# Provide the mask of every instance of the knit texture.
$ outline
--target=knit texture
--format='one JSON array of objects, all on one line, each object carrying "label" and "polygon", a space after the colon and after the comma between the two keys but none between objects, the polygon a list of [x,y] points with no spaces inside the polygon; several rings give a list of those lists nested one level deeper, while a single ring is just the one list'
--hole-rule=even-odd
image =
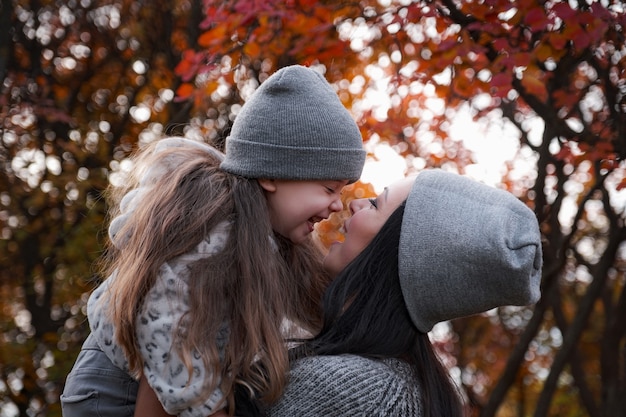
[{"label": "knit texture", "polygon": [[363,147],[361,134],[354,120],[324,77],[310,68],[295,65],[282,68],[263,82],[241,109],[234,122],[230,136],[226,140],[226,156],[220,167],[228,172],[250,178],[260,178],[298,180],[347,180],[353,182],[360,178],[366,155]]},{"label": "knit texture", "polygon": [[503,305],[528,305],[539,300],[542,259],[539,225],[533,211],[511,194],[459,175],[438,170],[427,170],[418,175],[407,200],[403,218],[399,251],[399,264],[400,280],[405,301],[413,321],[419,330],[426,333],[438,322],[479,313]]},{"label": "knit texture", "polygon": [[374,360],[355,355],[307,357],[297,360],[291,368],[289,383],[281,399],[268,410],[268,417],[313,417],[366,416],[371,417],[406,416],[419,417],[423,415],[421,401],[421,388],[409,365],[397,359]]}]

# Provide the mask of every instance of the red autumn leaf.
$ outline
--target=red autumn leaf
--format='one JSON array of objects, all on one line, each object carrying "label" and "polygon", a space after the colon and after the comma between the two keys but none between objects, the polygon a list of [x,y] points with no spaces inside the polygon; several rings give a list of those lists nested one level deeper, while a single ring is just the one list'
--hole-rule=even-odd
[{"label": "red autumn leaf", "polygon": [[535,7],[528,11],[524,19],[524,24],[530,27],[533,32],[541,31],[546,29],[549,22],[544,10],[539,7]]},{"label": "red autumn leaf", "polygon": [[442,52],[451,50],[452,49],[458,45],[458,40],[454,37],[450,37],[440,42],[437,49]]},{"label": "red autumn leaf", "polygon": [[566,144],[564,144],[561,148],[559,152],[555,155],[555,159],[563,161],[568,162],[571,160],[572,156],[572,152],[570,147]]},{"label": "red autumn leaf", "polygon": [[589,46],[591,41],[589,36],[581,27],[581,29],[577,31],[575,37],[574,35],[573,41],[574,45],[577,50],[583,50]]},{"label": "red autumn leaf", "polygon": [[534,52],[534,55],[539,61],[544,62],[550,58],[554,57],[554,51],[552,47],[547,43],[541,43],[537,45],[537,47]]},{"label": "red autumn leaf", "polygon": [[507,97],[508,94],[511,89],[511,82],[512,80],[510,72],[506,71],[493,76],[489,84],[491,86],[490,91],[494,97],[503,98]]},{"label": "red autumn leaf", "polygon": [[612,14],[599,2],[593,2],[595,3],[591,4],[590,9],[593,15],[598,18],[603,20],[608,21],[612,20],[613,18]]},{"label": "red autumn leaf", "polygon": [[558,2],[551,8],[559,18],[565,21],[567,21],[575,17],[576,11],[570,7],[567,2]]},{"label": "red autumn leaf", "polygon": [[503,73],[495,74],[492,78],[490,84],[493,86],[500,88],[501,87],[511,86],[512,78],[511,73],[507,72],[501,72]]},{"label": "red autumn leaf", "polygon": [[496,51],[502,51],[500,50],[508,51],[510,48],[510,44],[508,39],[506,38],[496,38],[492,43],[493,46]]},{"label": "red autumn leaf", "polygon": [[246,55],[251,58],[255,58],[259,57],[261,50],[260,46],[258,43],[254,42],[248,42],[244,45],[243,50]]},{"label": "red autumn leaf", "polygon": [[570,107],[567,105],[571,105],[572,100],[575,96],[574,97],[563,90],[556,90],[551,95],[555,108],[559,109],[563,107]]},{"label": "red autumn leaf", "polygon": [[228,26],[226,25],[218,25],[213,28],[205,32],[199,36],[198,41],[198,45],[202,47],[208,48],[215,45],[222,43],[225,37]]}]

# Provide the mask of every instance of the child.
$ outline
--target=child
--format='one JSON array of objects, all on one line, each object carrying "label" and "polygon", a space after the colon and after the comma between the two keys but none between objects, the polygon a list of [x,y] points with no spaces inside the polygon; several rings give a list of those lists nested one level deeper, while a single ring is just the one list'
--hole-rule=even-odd
[{"label": "child", "polygon": [[344,185],[359,179],[365,158],[359,129],[324,78],[314,71],[300,66],[285,67],[266,80],[240,110],[226,144],[225,156],[206,145],[179,138],[168,138],[140,151],[109,230],[113,247],[107,270],[111,276],[91,295],[87,309],[92,332],[68,377],[62,399],[64,417],[83,415],[118,416],[133,415],[138,376],[144,376],[169,414],[184,416],[207,416],[227,406],[233,411],[233,386],[236,381],[260,392],[267,400],[277,399],[285,383],[288,362],[280,327],[286,317],[309,330],[315,330],[320,290],[325,284],[319,253],[310,240],[314,224],[341,209],[340,193]]},{"label": "child", "polygon": [[374,416],[459,417],[463,415],[463,407],[454,385],[433,349],[427,334],[436,323],[482,312],[502,305],[527,305],[539,300],[542,259],[539,227],[534,213],[511,194],[476,182],[462,176],[437,170],[431,170],[394,184],[376,199],[351,201],[352,217],[345,222],[345,241],[332,246],[325,260],[327,269],[341,272],[329,287],[324,297],[324,320],[321,332],[292,351],[294,359],[288,385],[281,399],[263,413],[248,401],[247,389],[238,390],[237,415],[298,416]]}]

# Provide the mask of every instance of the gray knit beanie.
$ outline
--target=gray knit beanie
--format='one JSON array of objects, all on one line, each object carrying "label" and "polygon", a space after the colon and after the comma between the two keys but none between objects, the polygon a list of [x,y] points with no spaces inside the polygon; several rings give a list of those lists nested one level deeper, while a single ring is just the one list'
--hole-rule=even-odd
[{"label": "gray knit beanie", "polygon": [[421,332],[429,332],[436,323],[460,317],[476,314],[503,305],[528,305],[539,300],[542,262],[542,254],[538,222],[533,212],[512,194],[480,183],[459,175],[438,170],[428,170],[418,175],[407,200],[403,217],[399,251],[399,273],[403,295],[413,322]]},{"label": "gray knit beanie", "polygon": [[221,165],[222,170],[249,178],[287,179],[296,180],[347,180],[354,182],[360,178],[366,155],[359,129],[349,113],[324,77],[310,68],[296,65],[282,68],[267,79],[243,106],[234,122],[230,136],[226,140],[225,158]]}]

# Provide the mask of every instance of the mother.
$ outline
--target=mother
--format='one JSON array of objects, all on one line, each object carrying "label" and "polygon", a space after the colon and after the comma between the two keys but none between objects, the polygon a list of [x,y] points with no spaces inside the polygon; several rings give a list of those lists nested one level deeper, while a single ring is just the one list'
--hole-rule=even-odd
[{"label": "mother", "polygon": [[[350,206],[352,217],[345,222],[345,242],[332,245],[324,263],[328,269],[339,273],[324,296],[324,325],[320,333],[294,350],[289,384],[280,401],[265,410],[267,416],[462,416],[463,407],[454,385],[433,349],[427,334],[436,323],[485,311],[503,305],[528,305],[539,300],[542,259],[539,227],[534,213],[510,193],[487,186],[459,175],[431,169],[394,184],[374,200],[354,200]],[[239,415],[250,414],[244,399],[239,402]]]}]

